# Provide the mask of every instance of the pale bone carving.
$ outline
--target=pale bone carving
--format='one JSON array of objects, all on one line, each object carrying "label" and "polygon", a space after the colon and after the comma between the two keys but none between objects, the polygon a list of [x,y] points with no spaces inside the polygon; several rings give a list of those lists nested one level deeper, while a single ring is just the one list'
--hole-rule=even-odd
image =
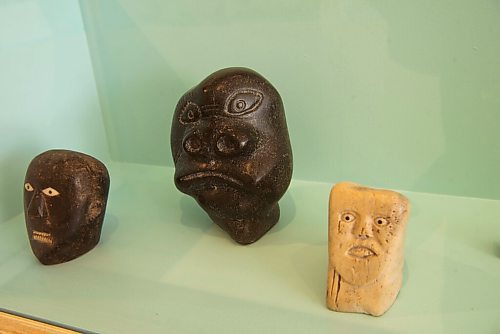
[{"label": "pale bone carving", "polygon": [[343,182],[335,185],[331,190],[329,204],[329,259],[327,283],[327,295],[326,300],[328,308],[335,311],[346,312],[365,313],[376,316],[384,314],[394,302],[401,287],[404,256],[404,238],[410,207],[408,199],[395,191],[368,188],[349,182]]}]

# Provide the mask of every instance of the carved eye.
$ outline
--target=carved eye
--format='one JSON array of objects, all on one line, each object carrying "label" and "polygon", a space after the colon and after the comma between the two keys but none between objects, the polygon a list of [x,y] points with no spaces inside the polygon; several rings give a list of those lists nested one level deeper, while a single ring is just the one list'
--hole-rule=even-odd
[{"label": "carved eye", "polygon": [[234,115],[242,115],[247,114],[256,110],[260,105],[263,99],[262,93],[256,90],[250,89],[244,89],[246,90],[241,90],[234,93],[227,99],[226,105],[224,109],[227,114]]},{"label": "carved eye", "polygon": [[24,187],[27,191],[32,192],[34,189],[30,183],[25,183]]},{"label": "carved eye", "polygon": [[388,223],[387,219],[386,219],[382,217],[379,217],[374,220],[376,225],[379,226],[384,226],[388,224]]},{"label": "carved eye", "polygon": [[350,213],[343,213],[341,217],[342,221],[349,223],[350,223],[356,220],[356,216],[354,214]]},{"label": "carved eye", "polygon": [[198,105],[192,102],[187,102],[187,103],[183,108],[180,115],[179,121],[183,124],[187,124],[197,122],[201,117],[201,113],[200,109]]},{"label": "carved eye", "polygon": [[42,190],[42,192],[46,195],[52,197],[59,195],[60,193],[56,190],[53,188],[49,187]]}]

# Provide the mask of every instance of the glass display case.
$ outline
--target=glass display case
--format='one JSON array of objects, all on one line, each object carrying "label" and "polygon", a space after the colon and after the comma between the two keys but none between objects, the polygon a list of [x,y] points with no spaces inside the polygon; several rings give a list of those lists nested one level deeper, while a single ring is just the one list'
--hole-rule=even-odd
[{"label": "glass display case", "polygon": [[[500,176],[500,98],[500,4],[494,0],[442,2],[428,1],[239,1],[219,0],[207,2],[189,1],[76,0],[0,1],[0,128],[0,309],[83,331],[102,333],[257,333],[328,333],[339,331],[354,333],[425,333],[459,332],[494,333],[500,331]],[[244,247],[235,243],[209,219],[193,199],[175,189],[169,140],[173,112],[179,96],[215,70],[232,66],[252,67],[272,82],[283,98],[294,159],[292,185],[280,202],[281,221],[256,243]],[[328,311],[325,304],[327,261],[328,194],[333,184],[346,180],[402,192],[413,204],[407,231],[403,286],[393,307],[382,317]],[[92,251],[74,261],[52,266],[41,265],[31,252],[25,226],[22,202],[24,173],[32,157],[51,148],[71,149],[92,155],[107,164],[112,184],[100,243]]]}]

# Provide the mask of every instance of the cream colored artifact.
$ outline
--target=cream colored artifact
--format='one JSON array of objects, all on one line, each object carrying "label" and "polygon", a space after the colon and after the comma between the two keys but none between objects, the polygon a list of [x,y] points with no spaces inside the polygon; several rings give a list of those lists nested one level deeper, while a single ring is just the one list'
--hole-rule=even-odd
[{"label": "cream colored artifact", "polygon": [[343,182],[335,185],[331,190],[329,205],[329,258],[326,299],[328,308],[335,311],[365,313],[376,316],[380,316],[388,310],[394,302],[401,287],[404,256],[404,238],[410,207],[408,199],[395,191],[368,188],[349,182]]}]

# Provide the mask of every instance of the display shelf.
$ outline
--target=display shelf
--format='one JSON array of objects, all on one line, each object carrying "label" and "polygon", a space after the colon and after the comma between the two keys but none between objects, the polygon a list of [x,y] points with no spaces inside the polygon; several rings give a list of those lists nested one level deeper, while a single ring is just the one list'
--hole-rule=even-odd
[{"label": "display shelf", "polygon": [[28,318],[26,316],[13,314],[12,313],[4,312],[0,308],[0,334],[22,333],[23,334],[76,334],[81,332],[80,330],[76,331],[44,322]]},{"label": "display shelf", "polygon": [[282,216],[279,223],[259,241],[249,246],[238,245],[209,220],[193,199],[178,192],[173,183],[173,168],[147,165],[110,163],[111,190],[101,241],[90,253],[68,263],[52,266],[42,266],[31,253],[22,213],[0,224],[0,308],[99,333],[253,333],[263,332],[284,333],[331,333],[335,331],[353,333],[455,333],[500,333],[500,239],[500,201],[406,192],[412,204],[412,214],[408,225],[403,286],[394,306],[382,317],[331,312],[325,306],[327,255],[327,205],[331,184],[293,180],[289,190],[280,202]]}]

